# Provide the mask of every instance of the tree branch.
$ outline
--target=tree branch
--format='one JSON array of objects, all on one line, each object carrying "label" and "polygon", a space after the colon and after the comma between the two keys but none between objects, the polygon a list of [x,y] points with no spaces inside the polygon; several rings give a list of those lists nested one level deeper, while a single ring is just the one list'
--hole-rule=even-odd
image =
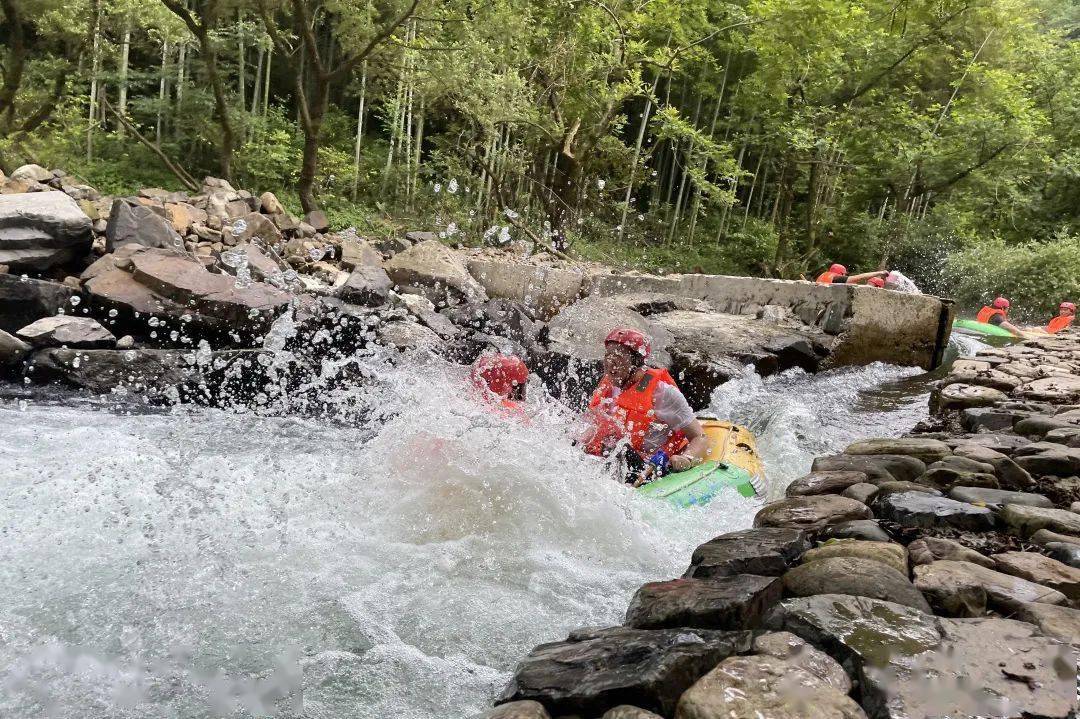
[{"label": "tree branch", "polygon": [[366,46],[357,53],[349,57],[336,68],[325,75],[329,83],[341,79],[365,59],[383,42],[388,38],[415,13],[422,0],[413,0],[404,13],[387,26],[383,30],[370,40]]},{"label": "tree branch", "polygon": [[114,108],[103,94],[100,99],[103,107],[108,111],[142,144],[150,149],[182,183],[186,187],[193,192],[198,191],[199,185],[190,174],[170,160],[160,148],[143,136],[131,122]]}]

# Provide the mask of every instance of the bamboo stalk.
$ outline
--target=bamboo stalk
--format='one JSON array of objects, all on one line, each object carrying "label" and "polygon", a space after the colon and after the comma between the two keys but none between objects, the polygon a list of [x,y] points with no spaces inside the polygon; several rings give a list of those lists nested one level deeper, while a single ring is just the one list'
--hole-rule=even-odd
[{"label": "bamboo stalk", "polygon": [[365,60],[362,65],[359,104],[357,116],[357,126],[354,153],[354,173],[351,196],[354,203],[357,200],[363,130],[366,95],[367,75],[367,61]]}]

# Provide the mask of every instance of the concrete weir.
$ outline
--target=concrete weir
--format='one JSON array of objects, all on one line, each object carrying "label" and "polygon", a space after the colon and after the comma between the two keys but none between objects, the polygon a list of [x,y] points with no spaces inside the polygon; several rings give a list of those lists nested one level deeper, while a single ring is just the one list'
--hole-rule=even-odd
[{"label": "concrete weir", "polygon": [[875,361],[933,369],[940,364],[949,338],[953,316],[953,301],[932,296],[901,293],[862,286],[826,286],[804,281],[696,274],[671,275],[621,274],[585,269],[560,268],[475,257],[468,262],[469,272],[484,288],[490,297],[521,301],[547,320],[564,307],[586,297],[654,293],[704,301],[721,314],[757,316],[766,306],[778,306],[789,311],[805,325],[833,338],[827,365],[860,365]]}]

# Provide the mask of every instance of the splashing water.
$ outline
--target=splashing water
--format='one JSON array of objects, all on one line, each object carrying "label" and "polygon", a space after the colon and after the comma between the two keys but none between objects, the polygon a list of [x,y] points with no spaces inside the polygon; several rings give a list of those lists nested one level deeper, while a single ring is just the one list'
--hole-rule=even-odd
[{"label": "splashing water", "polygon": [[[694,546],[720,533],[749,526],[759,505],[731,494],[702,509],[677,510],[632,494],[569,443],[571,417],[533,385],[527,426],[493,416],[463,390],[465,369],[419,357],[397,368],[373,361],[365,367],[371,381],[326,393],[342,406],[368,406],[368,421],[356,424],[185,407],[132,416],[129,408],[96,403],[0,403],[0,477],[0,684],[0,716],[86,718],[260,716],[436,719],[480,715],[505,683],[515,662],[537,643],[561,639],[575,626],[618,623],[634,590],[643,582],[680,576]],[[879,365],[812,376],[791,373],[764,381],[751,375],[717,390],[712,408],[754,428],[776,487],[805,470],[810,456],[870,434],[897,432],[919,418],[924,395],[889,388],[915,373]]]}]

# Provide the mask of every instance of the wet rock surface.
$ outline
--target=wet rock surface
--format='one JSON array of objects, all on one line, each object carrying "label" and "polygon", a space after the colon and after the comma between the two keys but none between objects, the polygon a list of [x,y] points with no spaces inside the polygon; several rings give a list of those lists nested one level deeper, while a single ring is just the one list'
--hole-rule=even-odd
[{"label": "wet rock surface", "polygon": [[877,516],[907,527],[949,527],[971,530],[983,530],[992,529],[995,525],[995,517],[991,509],[917,491],[904,491],[876,497],[874,501],[874,510]]},{"label": "wet rock surface", "polygon": [[854,520],[867,519],[873,516],[869,508],[860,502],[837,495],[815,495],[803,497],[793,497],[771,503],[758,512],[754,519],[754,527],[783,527],[804,530],[819,530],[828,525]]},{"label": "wet rock surface", "polygon": [[26,194],[0,194],[0,265],[7,265],[12,272],[45,270],[74,260],[90,251],[92,239],[91,220],[73,199],[59,190]]},{"label": "wet rock surface", "polygon": [[784,585],[779,578],[740,574],[732,576],[703,579],[682,578],[664,582],[656,582],[643,585],[634,596],[626,615],[625,625],[641,629],[688,627],[708,629],[751,629],[759,626],[764,615],[781,597]]},{"label": "wet rock surface", "polygon": [[807,596],[821,594],[846,594],[875,598],[897,603],[927,613],[932,611],[922,595],[908,579],[906,573],[878,561],[859,557],[828,557],[809,562],[786,572],[783,577],[784,592],[790,596]]},{"label": "wet rock surface", "polygon": [[745,574],[764,576],[781,576],[810,545],[803,530],[788,528],[766,528],[727,533],[699,546],[692,555],[691,565],[684,576],[698,578],[706,578]]}]

